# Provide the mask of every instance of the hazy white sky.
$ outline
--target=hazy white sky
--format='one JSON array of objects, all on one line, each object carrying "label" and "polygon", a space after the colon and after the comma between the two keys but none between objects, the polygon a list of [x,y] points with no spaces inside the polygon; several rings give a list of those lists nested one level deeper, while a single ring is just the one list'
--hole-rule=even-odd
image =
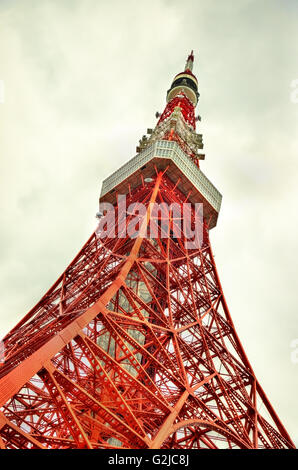
[{"label": "hazy white sky", "polygon": [[291,82],[298,78],[298,0],[155,0],[148,1],[44,0],[0,0],[0,77],[5,88],[4,102],[0,104],[0,228],[0,336],[4,335],[40,298],[74,257],[95,227],[101,181],[135,154],[135,147],[147,128],[156,125],[155,112],[164,110],[166,92],[174,75],[183,70],[186,57],[192,48],[195,53],[194,71],[199,81],[200,101],[197,109],[202,118],[200,129],[204,137],[206,159],[200,167],[224,196],[217,227],[211,233],[213,249],[228,305],[244,348],[265,391],[291,436],[298,446],[298,364],[291,361],[291,341],[298,338],[298,278],[297,274],[298,192],[297,128],[298,104],[291,101]]}]

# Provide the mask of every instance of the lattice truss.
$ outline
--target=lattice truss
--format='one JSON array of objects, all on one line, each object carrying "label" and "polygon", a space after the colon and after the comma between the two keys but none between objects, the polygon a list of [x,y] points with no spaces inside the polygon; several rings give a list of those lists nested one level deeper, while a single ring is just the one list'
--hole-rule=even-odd
[{"label": "lattice truss", "polygon": [[[169,226],[169,238],[162,235],[162,226],[158,217],[154,221],[159,236],[155,238],[139,237],[111,238],[101,239],[94,233],[67,269],[40,301],[5,338],[5,361],[0,368],[0,446],[8,448],[183,448],[291,448],[293,444],[266,397],[254,374],[235,331],[222,291],[209,242],[208,227],[204,224],[202,245],[195,249],[185,249],[184,238],[174,238],[175,226],[179,221],[173,217]],[[150,202],[183,203],[184,199],[164,173],[156,176],[152,182],[142,185],[127,197],[127,205],[137,200],[147,206],[147,224],[150,219]]]}]

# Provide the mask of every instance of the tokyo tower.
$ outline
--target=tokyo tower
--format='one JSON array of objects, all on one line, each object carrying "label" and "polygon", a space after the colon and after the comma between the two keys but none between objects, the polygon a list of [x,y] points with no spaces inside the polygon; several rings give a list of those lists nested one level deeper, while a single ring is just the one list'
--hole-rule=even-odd
[{"label": "tokyo tower", "polygon": [[200,161],[204,160],[202,136],[196,132],[195,108],[199,97],[197,80],[192,71],[194,58],[192,51],[187,60],[184,71],[175,76],[166,97],[167,103],[162,114],[157,113],[158,123],[140,140],[136,155],[102,183],[97,229],[63,273],[41,299],[3,339],[0,367],[0,449],[73,449],[77,448],[102,449],[218,449],[295,448],[293,443],[257,379],[238,337],[223,294],[209,240],[209,231],[216,226],[222,196],[200,169]]}]

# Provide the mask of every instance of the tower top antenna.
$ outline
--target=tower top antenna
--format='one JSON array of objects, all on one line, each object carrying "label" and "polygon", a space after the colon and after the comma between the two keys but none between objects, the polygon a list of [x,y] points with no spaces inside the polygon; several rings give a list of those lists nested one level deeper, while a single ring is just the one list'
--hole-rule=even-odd
[{"label": "tower top antenna", "polygon": [[192,71],[193,67],[194,58],[193,51],[194,50],[192,50],[187,59],[186,65],[185,67],[185,71],[189,70]]}]

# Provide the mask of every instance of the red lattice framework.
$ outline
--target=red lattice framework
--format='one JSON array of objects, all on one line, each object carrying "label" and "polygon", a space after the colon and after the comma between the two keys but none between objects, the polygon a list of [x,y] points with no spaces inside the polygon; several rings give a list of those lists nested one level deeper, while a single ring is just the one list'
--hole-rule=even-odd
[{"label": "red lattice framework", "polygon": [[185,122],[195,130],[196,126],[195,114],[195,110],[194,106],[184,92],[180,90],[180,93],[172,99],[167,104],[157,124],[158,127],[164,120],[170,117],[176,107],[181,108],[182,114]]},{"label": "red lattice framework", "polygon": [[[208,228],[204,222],[204,236],[201,248],[186,250],[184,238],[162,237],[160,219],[154,221],[159,234],[158,238],[106,238],[102,240],[94,233],[62,275],[40,301],[5,338],[5,362],[0,368],[0,447],[5,448],[160,448],[293,448],[293,444],[257,380],[237,335],[223,295],[209,241]],[[143,224],[148,224],[152,218],[150,202],[182,203],[186,200],[164,173],[158,173],[151,183],[142,184],[127,197],[127,205],[134,201],[144,203],[148,209]],[[175,232],[176,219],[171,219],[169,234]]]}]

